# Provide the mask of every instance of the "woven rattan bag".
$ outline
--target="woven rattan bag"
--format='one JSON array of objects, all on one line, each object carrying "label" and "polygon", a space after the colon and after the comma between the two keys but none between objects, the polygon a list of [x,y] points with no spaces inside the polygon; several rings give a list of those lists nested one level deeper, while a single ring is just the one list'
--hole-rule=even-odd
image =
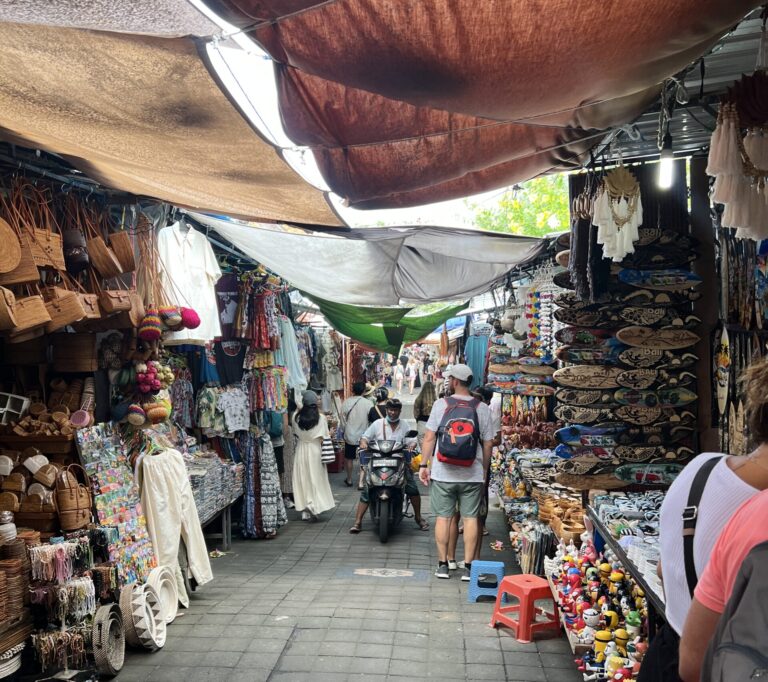
[{"label": "woven rattan bag", "polygon": [[[87,526],[91,520],[91,511],[92,503],[89,479],[87,473],[80,465],[72,464],[60,472],[56,481],[56,499],[61,523],[63,530],[75,530]],[[75,472],[81,470],[85,483],[78,482]]]}]

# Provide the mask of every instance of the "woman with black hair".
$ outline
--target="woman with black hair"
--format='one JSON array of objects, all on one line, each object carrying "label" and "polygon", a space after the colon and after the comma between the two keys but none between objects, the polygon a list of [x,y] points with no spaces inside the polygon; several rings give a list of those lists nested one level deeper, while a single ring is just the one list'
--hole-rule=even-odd
[{"label": "woman with black hair", "polygon": [[293,432],[297,438],[294,456],[293,471],[293,489],[295,508],[302,513],[302,520],[317,520],[318,514],[336,507],[328,478],[326,466],[322,463],[321,454],[323,439],[330,437],[326,417],[319,412],[318,397],[314,392],[307,390],[302,395],[303,406],[293,417]]}]

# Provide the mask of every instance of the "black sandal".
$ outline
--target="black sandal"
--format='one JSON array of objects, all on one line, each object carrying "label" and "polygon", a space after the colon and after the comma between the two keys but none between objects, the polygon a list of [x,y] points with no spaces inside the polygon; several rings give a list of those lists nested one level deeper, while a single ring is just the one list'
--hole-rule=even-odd
[{"label": "black sandal", "polygon": [[353,534],[357,534],[361,532],[362,528],[360,523],[356,523],[350,528],[349,533]]},{"label": "black sandal", "polygon": [[345,479],[344,482],[344,484],[348,487],[352,487],[353,484],[352,481],[349,481]]}]

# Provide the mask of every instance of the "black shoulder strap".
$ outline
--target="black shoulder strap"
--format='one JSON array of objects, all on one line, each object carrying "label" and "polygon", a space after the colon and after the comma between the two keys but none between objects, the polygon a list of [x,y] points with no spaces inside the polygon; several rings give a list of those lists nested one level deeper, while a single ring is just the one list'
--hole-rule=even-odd
[{"label": "black shoulder strap", "polygon": [[698,519],[698,506],[701,500],[709,476],[722,457],[713,457],[703,464],[695,475],[690,488],[687,503],[682,515],[683,523],[683,545],[686,580],[692,598],[698,581],[694,558],[694,540],[696,527]]}]

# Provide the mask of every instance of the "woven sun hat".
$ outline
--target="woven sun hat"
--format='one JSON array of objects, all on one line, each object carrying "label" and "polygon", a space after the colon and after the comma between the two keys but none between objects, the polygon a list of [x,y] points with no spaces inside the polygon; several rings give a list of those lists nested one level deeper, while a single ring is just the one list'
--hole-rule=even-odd
[{"label": "woven sun hat", "polygon": [[157,593],[160,601],[161,611],[161,618],[168,624],[172,623],[177,614],[179,601],[178,596],[178,589],[173,570],[167,566],[160,566],[153,569],[148,576],[147,583],[153,587]]}]

